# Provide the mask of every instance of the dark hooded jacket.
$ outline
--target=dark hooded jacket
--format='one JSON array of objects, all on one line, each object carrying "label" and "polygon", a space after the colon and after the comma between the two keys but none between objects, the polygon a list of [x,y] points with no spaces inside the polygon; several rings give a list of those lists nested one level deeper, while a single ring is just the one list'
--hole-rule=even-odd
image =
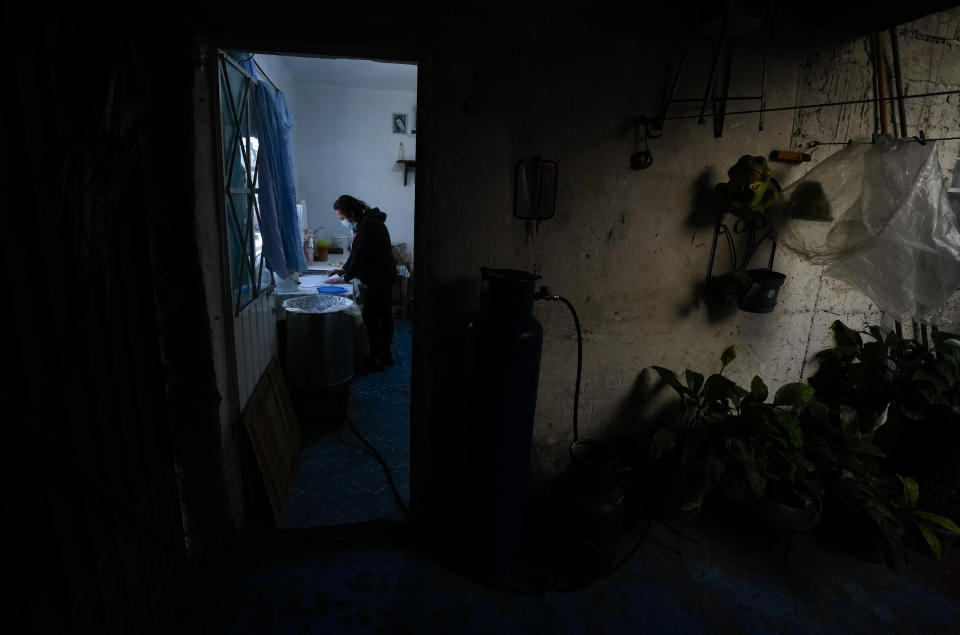
[{"label": "dark hooded jacket", "polygon": [[384,223],[387,216],[376,207],[363,213],[357,221],[355,236],[352,244],[351,253],[343,268],[343,277],[347,282],[357,277],[365,284],[393,286],[396,275],[396,270],[389,233]]}]

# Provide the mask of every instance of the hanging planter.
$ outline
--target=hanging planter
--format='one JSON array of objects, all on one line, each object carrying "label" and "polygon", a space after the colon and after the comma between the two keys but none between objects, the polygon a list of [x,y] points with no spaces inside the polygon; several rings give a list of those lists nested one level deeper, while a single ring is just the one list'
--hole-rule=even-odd
[{"label": "hanging planter", "polygon": [[738,308],[744,311],[756,313],[768,313],[772,312],[777,303],[779,291],[786,278],[784,274],[766,269],[752,269],[750,270],[736,272],[737,278],[742,285],[737,297]]},{"label": "hanging planter", "polygon": [[[724,235],[729,249],[731,269],[728,275],[736,282],[724,289],[723,294],[735,295],[739,310],[755,313],[769,313],[774,310],[780,290],[786,278],[784,274],[772,270],[776,249],[776,235],[772,229],[767,229],[768,223],[765,212],[770,205],[780,198],[781,188],[772,175],[764,157],[745,155],[728,171],[729,182],[719,184],[716,188],[722,198],[712,242],[707,274],[707,289],[715,288],[713,270],[719,237]],[[747,269],[758,248],[768,239],[770,243],[769,257],[766,269]],[[734,234],[745,235],[745,244],[739,259]],[[738,217],[731,227],[723,220],[726,213]]]}]

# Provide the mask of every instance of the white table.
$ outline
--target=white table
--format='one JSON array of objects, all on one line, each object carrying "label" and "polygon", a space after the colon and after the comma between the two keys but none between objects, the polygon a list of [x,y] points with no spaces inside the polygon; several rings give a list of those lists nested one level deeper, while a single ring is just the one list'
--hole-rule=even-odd
[{"label": "white table", "polygon": [[281,290],[276,286],[274,292],[275,300],[274,304],[277,320],[285,320],[285,311],[281,308],[284,301],[291,298],[309,295],[318,295],[318,288],[322,286],[338,286],[344,289],[344,293],[333,294],[353,300],[357,298],[357,289],[354,281],[328,285],[325,281],[328,276],[326,273],[329,269],[323,271],[319,270],[300,276],[300,283],[295,290]]}]

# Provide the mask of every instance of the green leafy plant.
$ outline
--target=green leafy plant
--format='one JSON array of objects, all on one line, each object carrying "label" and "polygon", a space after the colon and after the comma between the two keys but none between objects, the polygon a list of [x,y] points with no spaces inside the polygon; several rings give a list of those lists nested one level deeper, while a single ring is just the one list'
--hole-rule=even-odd
[{"label": "green leafy plant", "polygon": [[957,516],[960,512],[960,336],[945,332],[931,332],[932,348],[928,349],[921,343],[902,338],[892,331],[884,335],[879,327],[871,326],[858,333],[838,320],[832,324],[836,345],[817,354],[821,366],[809,381],[816,388],[818,397],[834,408],[847,407],[857,411],[861,431],[873,434],[873,440],[887,455],[881,466],[887,475],[898,472],[912,474],[922,486],[924,505],[946,516]]},{"label": "green leafy plant", "polygon": [[863,544],[875,538],[880,540],[888,561],[895,550],[902,551],[904,533],[909,525],[915,525],[937,558],[941,555],[940,540],[930,527],[935,526],[960,535],[956,524],[948,517],[918,508],[920,487],[915,479],[897,474],[896,481],[884,474],[882,469],[883,451],[868,440],[858,424],[856,411],[848,406],[831,407],[814,398],[799,410],[800,421],[806,438],[806,453],[814,465],[825,492],[832,522],[846,533],[847,544],[856,552],[861,552]]},{"label": "green leafy plant", "polygon": [[870,558],[882,559],[881,555],[872,553],[879,550],[889,561],[893,547],[902,543],[903,524],[890,506],[889,495],[884,491],[879,466],[884,454],[880,449],[866,439],[860,429],[856,409],[843,405],[832,407],[815,397],[798,410],[798,416],[806,441],[805,454],[814,465],[819,483],[823,486],[826,523],[839,533],[850,550]]},{"label": "green leafy plant", "polygon": [[792,410],[809,401],[815,390],[803,383],[786,384],[775,393],[772,403],[766,401],[770,392],[760,376],[753,377],[749,391],[723,375],[724,370],[736,358],[737,350],[731,345],[721,354],[719,371],[705,378],[703,374],[688,369],[684,373],[684,382],[674,371],[658,366],[653,367],[663,381],[674,389],[681,399],[680,416],[654,433],[649,456],[655,461],[671,454],[680,468],[696,474],[704,497],[726,477],[733,473],[742,476],[745,488],[758,498],[763,497],[772,484],[779,492],[789,491],[804,507],[819,506],[820,489],[813,474],[814,466],[802,454],[803,436]]},{"label": "green leafy plant", "polygon": [[896,504],[897,509],[905,521],[914,524],[920,532],[926,543],[937,558],[941,558],[942,552],[941,542],[933,528],[937,527],[960,537],[960,527],[951,519],[934,513],[917,509],[919,497],[919,485],[914,479],[897,475],[902,485],[902,493],[900,499]]},{"label": "green leafy plant", "polygon": [[820,363],[818,370],[809,380],[821,400],[833,406],[843,405],[857,409],[862,425],[870,429],[876,426],[876,420],[892,404],[896,411],[913,420],[925,420],[937,417],[960,417],[960,336],[944,332],[933,332],[933,349],[929,350],[921,343],[901,337],[891,331],[885,337],[878,326],[868,326],[864,332],[874,340],[864,342],[863,335],[837,320],[831,325],[837,346],[819,352],[816,357]]}]

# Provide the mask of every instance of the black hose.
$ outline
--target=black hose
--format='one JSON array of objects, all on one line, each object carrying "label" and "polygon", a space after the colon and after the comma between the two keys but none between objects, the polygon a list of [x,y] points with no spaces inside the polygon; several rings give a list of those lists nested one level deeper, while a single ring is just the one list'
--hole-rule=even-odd
[{"label": "black hose", "polygon": [[558,295],[548,295],[541,289],[542,295],[536,296],[536,299],[543,299],[563,302],[569,309],[573,317],[577,334],[577,365],[573,412],[573,436],[574,442],[579,440],[578,422],[579,400],[581,382],[582,362],[582,349],[583,347],[581,325],[577,314],[571,302],[562,296]]},{"label": "black hose", "polygon": [[385,473],[393,495],[398,506],[405,518],[409,518],[410,513],[397,486],[391,471],[385,459],[374,447],[360,432],[353,424],[348,413],[345,420],[354,433],[369,450],[372,455],[381,465]]},{"label": "black hose", "polygon": [[525,566],[523,572],[523,577],[530,585],[543,591],[566,592],[572,592],[581,590],[612,575],[629,562],[645,542],[654,520],[649,518],[639,537],[631,548],[620,560],[603,571],[571,582],[566,581],[548,580],[533,573]]},{"label": "black hose", "polygon": [[579,402],[581,382],[582,364],[582,351],[583,345],[581,327],[578,316],[571,302],[562,296],[556,296],[558,300],[564,303],[570,311],[573,317],[577,334],[577,364],[575,388],[573,412],[573,436],[574,442],[579,440],[578,422]]}]

